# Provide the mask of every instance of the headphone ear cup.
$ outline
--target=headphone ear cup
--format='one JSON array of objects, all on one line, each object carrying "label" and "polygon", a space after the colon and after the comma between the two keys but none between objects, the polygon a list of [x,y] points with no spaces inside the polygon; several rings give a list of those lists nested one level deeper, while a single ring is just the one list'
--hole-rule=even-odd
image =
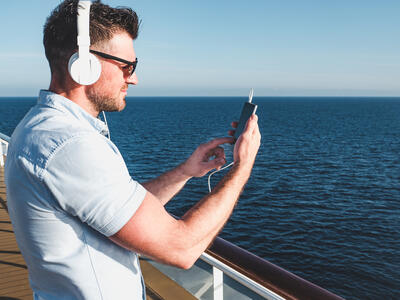
[{"label": "headphone ear cup", "polygon": [[89,54],[89,63],[83,61],[79,56],[78,51],[71,56],[68,65],[68,69],[71,76],[73,80],[79,84],[84,85],[90,85],[95,83],[99,78],[101,74],[101,64],[97,57],[90,53]]}]

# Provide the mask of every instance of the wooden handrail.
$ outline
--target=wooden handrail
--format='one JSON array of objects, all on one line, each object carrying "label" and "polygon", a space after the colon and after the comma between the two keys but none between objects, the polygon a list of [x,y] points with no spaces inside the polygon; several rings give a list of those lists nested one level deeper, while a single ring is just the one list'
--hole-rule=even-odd
[{"label": "wooden handrail", "polygon": [[314,284],[267,261],[221,238],[217,237],[206,253],[223,262],[228,266],[245,275],[249,278],[286,299],[295,300],[344,300],[344,299]]}]

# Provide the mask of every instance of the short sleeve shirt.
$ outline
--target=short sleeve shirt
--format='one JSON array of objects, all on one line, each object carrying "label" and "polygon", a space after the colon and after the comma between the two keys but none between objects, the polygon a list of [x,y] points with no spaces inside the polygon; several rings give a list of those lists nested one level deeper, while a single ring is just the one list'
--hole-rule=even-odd
[{"label": "short sleeve shirt", "polygon": [[104,136],[108,129],[102,121],[93,117],[72,101],[54,93],[42,90],[37,103],[27,114],[17,127],[12,135],[7,158],[5,172],[9,212],[18,244],[28,266],[30,283],[36,299],[144,299],[144,287],[137,255],[113,243],[108,237],[118,232],[128,221],[140,206],[147,191],[137,182],[132,179],[121,155],[116,146]]}]

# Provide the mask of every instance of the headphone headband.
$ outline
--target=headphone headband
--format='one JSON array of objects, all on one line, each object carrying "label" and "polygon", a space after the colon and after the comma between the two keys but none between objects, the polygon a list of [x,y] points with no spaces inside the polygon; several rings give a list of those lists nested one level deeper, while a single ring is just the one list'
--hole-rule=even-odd
[{"label": "headphone headband", "polygon": [[90,11],[91,1],[79,1],[77,11],[77,30],[78,34],[77,39],[77,43],[79,48],[84,47],[83,51],[84,50],[86,50],[86,46],[88,49],[90,45]]}]

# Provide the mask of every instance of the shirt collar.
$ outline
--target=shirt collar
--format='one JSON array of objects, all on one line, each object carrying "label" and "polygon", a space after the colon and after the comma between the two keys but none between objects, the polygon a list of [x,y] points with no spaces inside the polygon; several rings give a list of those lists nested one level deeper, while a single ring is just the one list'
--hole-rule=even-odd
[{"label": "shirt collar", "polygon": [[102,135],[107,136],[109,132],[107,125],[99,119],[94,117],[88,113],[76,103],[60,95],[47,90],[40,90],[38,101],[38,104],[40,104],[48,106],[69,114],[76,119],[87,123],[91,127],[97,131]]}]

